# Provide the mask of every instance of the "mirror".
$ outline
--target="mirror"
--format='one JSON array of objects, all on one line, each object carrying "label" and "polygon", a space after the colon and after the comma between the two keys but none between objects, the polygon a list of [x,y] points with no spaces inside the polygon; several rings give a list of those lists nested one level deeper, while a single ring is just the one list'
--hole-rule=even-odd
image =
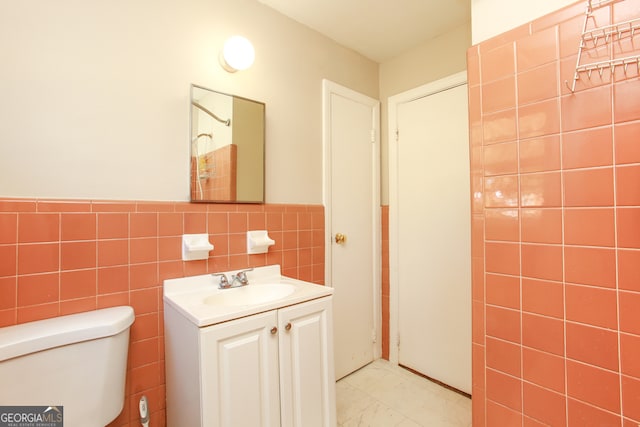
[{"label": "mirror", "polygon": [[190,157],[191,183],[191,202],[264,203],[264,167],[265,103],[227,94],[191,84],[191,153]]}]

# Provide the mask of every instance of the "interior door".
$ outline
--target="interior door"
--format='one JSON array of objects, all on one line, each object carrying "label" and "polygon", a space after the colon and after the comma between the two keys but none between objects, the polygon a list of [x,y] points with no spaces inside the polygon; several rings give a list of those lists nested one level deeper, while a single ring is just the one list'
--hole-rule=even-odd
[{"label": "interior door", "polygon": [[400,104],[397,108],[398,139],[397,144],[397,225],[398,331],[399,335],[398,358],[399,363],[467,393],[471,393],[471,303],[470,212],[467,95],[467,85],[464,84]]},{"label": "interior door", "polygon": [[373,360],[379,338],[379,322],[376,317],[379,305],[380,281],[379,277],[380,251],[379,154],[379,102],[344,87],[324,81],[324,93],[325,195],[326,264],[325,283],[334,288],[334,339],[336,380],[360,368]]}]

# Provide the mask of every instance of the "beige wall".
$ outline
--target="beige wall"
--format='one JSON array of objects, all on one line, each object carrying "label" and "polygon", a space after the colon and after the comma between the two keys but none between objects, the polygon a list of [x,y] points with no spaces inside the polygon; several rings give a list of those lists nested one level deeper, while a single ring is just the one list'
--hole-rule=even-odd
[{"label": "beige wall", "polygon": [[388,204],[388,116],[387,102],[389,97],[434,81],[458,72],[466,70],[466,52],[471,44],[471,35],[470,24],[468,23],[429,41],[397,57],[380,65],[381,132],[381,196],[382,204]]},{"label": "beige wall", "polygon": [[485,40],[538,18],[576,2],[575,0],[471,0],[472,26],[472,36],[473,44],[477,44]]},{"label": "beige wall", "polygon": [[[171,200],[187,200],[189,196],[189,83],[194,83],[225,92],[266,102],[266,201],[272,203],[322,203],[321,81],[324,77],[378,99],[378,65],[252,0],[192,0],[138,1],[32,0],[0,2],[0,153],[0,197],[20,197]],[[217,63],[218,52],[225,38],[238,32],[252,40],[256,50],[256,62],[249,71],[228,74]]]},{"label": "beige wall", "polygon": [[[252,0],[168,0],[160,3],[149,0],[94,2],[76,0],[0,2],[0,94],[0,196],[15,197],[171,200],[189,199],[189,83],[196,83],[221,91],[264,101],[267,105],[266,201],[272,203],[322,203],[321,81],[324,77],[382,101],[382,203],[388,203],[387,125],[386,104],[388,97],[465,69],[465,53],[472,37],[467,24],[379,65]],[[570,3],[566,0],[517,1],[507,0],[471,0],[474,44]],[[217,64],[217,54],[225,38],[236,33],[250,37],[256,48],[256,64],[249,70],[229,75]]]}]

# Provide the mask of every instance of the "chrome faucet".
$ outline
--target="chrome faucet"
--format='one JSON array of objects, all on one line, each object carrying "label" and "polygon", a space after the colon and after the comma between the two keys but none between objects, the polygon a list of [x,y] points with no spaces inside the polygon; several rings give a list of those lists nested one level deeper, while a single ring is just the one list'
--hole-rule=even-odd
[{"label": "chrome faucet", "polygon": [[242,270],[237,273],[238,274],[232,275],[232,279],[231,286],[233,286],[233,285],[236,281],[240,283],[240,286],[248,285],[249,281],[246,275],[247,272],[252,271],[253,271],[253,268]]},{"label": "chrome faucet", "polygon": [[[224,273],[215,273],[211,276],[220,276],[220,280],[217,286],[221,289],[228,289],[228,288],[244,286],[249,284],[249,281],[246,275],[246,273],[253,270],[253,268],[242,270],[231,276],[231,283],[228,279]],[[234,286],[237,281],[240,284]]]},{"label": "chrome faucet", "polygon": [[218,284],[218,287],[221,289],[225,289],[230,287],[230,285],[226,276],[224,273],[213,273],[212,275],[213,277],[220,276],[220,280]]}]

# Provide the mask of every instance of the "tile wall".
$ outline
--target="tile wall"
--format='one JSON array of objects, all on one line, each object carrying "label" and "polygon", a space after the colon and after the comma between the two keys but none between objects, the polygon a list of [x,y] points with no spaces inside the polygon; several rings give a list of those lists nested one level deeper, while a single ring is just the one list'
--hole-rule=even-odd
[{"label": "tile wall", "polygon": [[[229,144],[199,157],[191,156],[191,200],[216,200],[223,201],[238,200],[237,195],[237,145],[233,144]],[[198,165],[198,161],[202,161],[202,164]]]},{"label": "tile wall", "polygon": [[[637,426],[640,422],[640,212],[640,81],[637,61],[627,67],[607,68],[580,77],[573,95],[564,83],[573,77],[587,1],[582,1],[468,49],[468,69],[471,131],[473,298],[473,426]],[[619,38],[589,42],[582,63],[640,54],[640,33],[626,33]],[[640,18],[640,0],[603,1],[588,24],[589,29]]]},{"label": "tile wall", "polygon": [[[324,280],[324,208],[316,205],[266,205],[194,204],[178,202],[125,202],[0,199],[0,327],[89,310],[120,305],[132,305],[137,316],[131,330],[125,409],[110,426],[139,426],[137,404],[142,393],[149,398],[152,426],[165,426],[165,405],[162,283],[164,279],[280,263],[284,275],[322,284]],[[215,248],[208,260],[183,262],[181,258],[181,237],[182,233],[208,233]],[[267,229],[276,243],[267,254],[246,255],[246,233],[248,229]]]}]

